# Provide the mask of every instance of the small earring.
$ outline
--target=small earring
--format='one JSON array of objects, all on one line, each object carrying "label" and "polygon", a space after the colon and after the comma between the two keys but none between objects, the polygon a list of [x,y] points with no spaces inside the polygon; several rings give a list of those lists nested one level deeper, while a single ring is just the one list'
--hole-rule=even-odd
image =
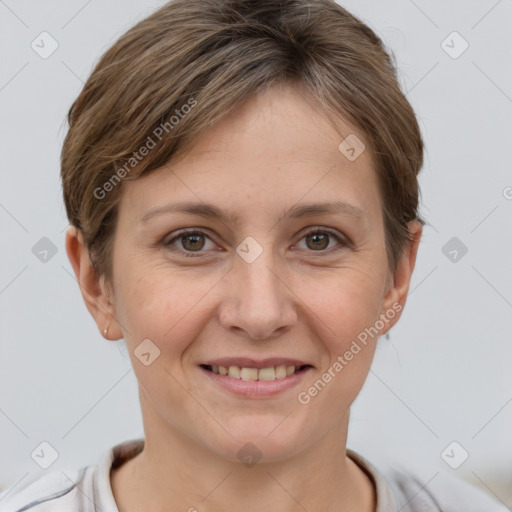
[{"label": "small earring", "polygon": [[106,327],[108,328],[105,328],[103,332],[105,338],[107,335],[109,326]]}]

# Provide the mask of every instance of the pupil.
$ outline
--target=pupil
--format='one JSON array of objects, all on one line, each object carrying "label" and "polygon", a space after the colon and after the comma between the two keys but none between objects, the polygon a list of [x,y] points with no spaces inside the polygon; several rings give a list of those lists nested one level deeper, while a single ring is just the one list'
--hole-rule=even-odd
[{"label": "pupil", "polygon": [[[200,249],[204,246],[204,240],[202,235],[187,235],[182,238],[182,244],[184,248],[192,251]],[[328,237],[326,234],[322,234],[314,233],[307,236],[308,246],[311,240],[313,244],[313,249],[325,249],[328,245]]]},{"label": "pupil", "polygon": [[[182,244],[185,249],[193,250],[200,249],[204,246],[204,240],[201,240],[202,236],[203,235],[185,235],[182,240]],[[187,241],[189,241],[192,240],[192,244],[187,244]]]},{"label": "pupil", "polygon": [[317,245],[313,246],[312,248],[321,249],[325,249],[328,245],[328,236],[325,234],[321,234],[315,233],[307,236],[308,240],[313,240],[313,244],[318,244],[319,241],[321,246]]}]

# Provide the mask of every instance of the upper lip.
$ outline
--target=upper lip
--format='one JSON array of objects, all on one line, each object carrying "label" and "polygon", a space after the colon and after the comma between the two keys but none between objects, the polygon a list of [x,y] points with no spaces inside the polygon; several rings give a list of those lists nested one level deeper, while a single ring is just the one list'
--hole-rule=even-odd
[{"label": "upper lip", "polygon": [[257,369],[274,367],[279,366],[294,366],[298,367],[307,365],[308,366],[312,366],[303,361],[296,359],[279,357],[269,358],[258,360],[247,357],[238,357],[236,358],[221,358],[209,360],[202,363],[202,365],[219,366],[226,366],[224,367],[234,366],[250,368],[257,368]]}]

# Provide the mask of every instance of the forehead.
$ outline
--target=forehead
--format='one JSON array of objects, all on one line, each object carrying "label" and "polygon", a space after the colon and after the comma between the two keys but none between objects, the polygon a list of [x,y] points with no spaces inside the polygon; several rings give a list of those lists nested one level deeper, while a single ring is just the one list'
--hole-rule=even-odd
[{"label": "forehead", "polygon": [[[337,130],[326,119],[315,100],[298,89],[279,86],[254,96],[209,129],[187,154],[138,180],[124,183],[120,207],[120,216],[125,214],[138,221],[150,212],[173,201],[210,203],[230,212],[234,219],[265,212],[283,215],[283,207],[291,207],[299,203],[344,202],[362,210],[370,220],[379,221],[381,203],[377,178],[369,150],[363,150],[364,136],[342,119]],[[345,152],[349,145],[354,146],[354,152]]]}]

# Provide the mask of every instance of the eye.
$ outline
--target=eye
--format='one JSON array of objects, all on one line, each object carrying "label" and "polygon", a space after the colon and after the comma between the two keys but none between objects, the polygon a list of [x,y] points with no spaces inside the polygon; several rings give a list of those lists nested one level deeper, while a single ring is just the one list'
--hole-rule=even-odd
[{"label": "eye", "polygon": [[[213,249],[215,245],[204,231],[194,230],[192,231],[182,231],[175,236],[163,244],[173,252],[180,252],[186,256],[197,256],[193,253],[201,253],[203,248],[209,249]],[[207,241],[209,241],[211,245],[208,247]]]},{"label": "eye", "polygon": [[[335,232],[327,229],[317,228],[305,234],[299,242],[305,241],[306,249],[309,249],[315,252],[334,252],[348,245],[344,239]],[[327,249],[332,249],[333,245],[330,243],[334,241],[341,245],[333,250],[325,251]],[[333,246],[336,247],[336,243]]]},{"label": "eye", "polygon": [[[187,257],[196,257],[201,255],[203,249],[208,249],[206,241],[209,240],[212,245],[215,246],[206,232],[197,229],[182,231],[164,243],[165,247],[172,251]],[[307,249],[313,252],[325,252],[330,253],[337,252],[350,244],[341,236],[329,229],[316,228],[303,235],[299,242],[305,241]],[[329,247],[330,240],[334,239],[340,247],[326,251]]]}]

